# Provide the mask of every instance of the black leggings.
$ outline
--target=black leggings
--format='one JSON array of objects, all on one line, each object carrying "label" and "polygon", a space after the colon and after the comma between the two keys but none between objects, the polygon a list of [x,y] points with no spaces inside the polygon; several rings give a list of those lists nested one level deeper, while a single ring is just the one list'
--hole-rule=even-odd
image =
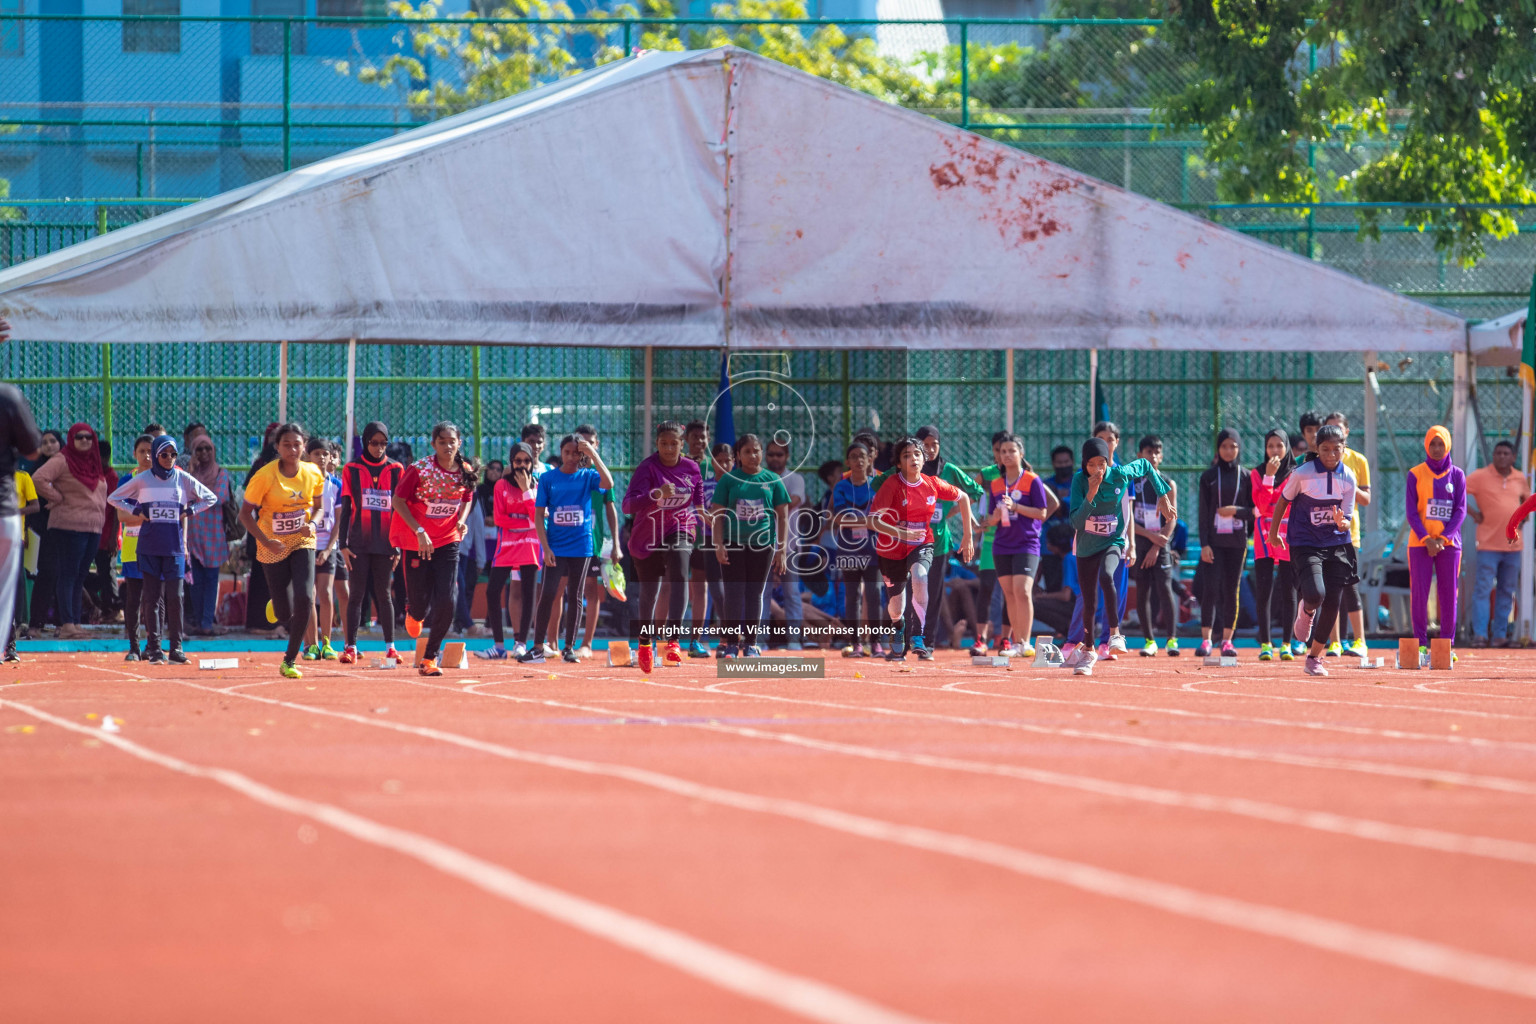
[{"label": "black leggings", "polygon": [[568,556],[556,555],[554,568],[546,567],[534,634],[529,646],[547,641],[546,635],[559,582],[565,580],[563,609],[561,623],[565,649],[574,648],[576,633],[582,621],[584,583],[591,556]]},{"label": "black leggings", "polygon": [[[874,554],[862,555],[843,555],[844,611],[844,622],[849,644],[862,641],[875,642],[874,628],[882,624],[884,605],[878,565]],[[862,590],[864,613],[860,613],[860,599]]]},{"label": "black leggings", "polygon": [[[639,583],[638,636],[640,640],[662,641],[679,639],[679,634],[672,630],[681,630],[688,596],[689,565],[693,549],[688,544],[686,535],[673,534],[663,539],[667,546],[653,549],[646,557],[634,560]],[[664,628],[658,631],[655,616],[662,579],[671,584],[665,619],[659,624]]]},{"label": "black leggings", "polygon": [[1261,644],[1271,642],[1273,611],[1279,611],[1281,623],[1280,635],[1284,644],[1289,642],[1296,610],[1296,597],[1291,562],[1287,559],[1278,561],[1272,558],[1255,558],[1253,570],[1253,583],[1258,621],[1258,639]]},{"label": "black leggings", "polygon": [[1291,552],[1292,565],[1303,605],[1314,612],[1311,636],[1296,638],[1307,642],[1327,643],[1340,611],[1341,603],[1348,590],[1358,582],[1353,548],[1303,548],[1293,546]]},{"label": "black leggings", "polygon": [[426,624],[428,631],[428,641],[421,659],[434,661],[453,623],[458,577],[459,542],[435,546],[430,558],[424,559],[416,552],[404,552],[408,615]]},{"label": "black leggings", "polygon": [[142,578],[125,578],[123,592],[125,633],[131,651],[138,651],[138,629],[140,622],[143,582]]},{"label": "black leggings", "polygon": [[1095,621],[1099,594],[1102,589],[1104,597],[1104,607],[1111,634],[1119,633],[1118,593],[1115,582],[1115,576],[1124,557],[1124,551],[1118,547],[1112,547],[1096,554],[1078,557],[1079,582],[1081,588],[1085,643],[1091,645],[1098,633]]},{"label": "black leggings", "polygon": [[[538,567],[532,564],[521,566],[492,566],[489,570],[486,598],[486,624],[491,631],[497,645],[504,646],[505,638],[503,620],[510,617],[510,600],[512,592],[510,585],[510,575],[514,570],[518,572],[521,597],[521,609],[514,642],[526,642],[530,621],[535,609],[535,596],[538,572]],[[506,588],[507,605],[503,606],[502,591]]]},{"label": "black leggings", "polygon": [[725,642],[737,640],[744,646],[757,646],[764,616],[764,595],[774,555],[771,545],[761,548],[728,546],[726,550],[729,563],[723,567],[725,607],[722,622]]},{"label": "black leggings", "polygon": [[1166,555],[1156,560],[1150,567],[1136,567],[1131,571],[1137,582],[1137,610],[1145,641],[1154,641],[1153,602],[1154,594],[1160,595],[1162,607],[1167,613],[1166,635],[1171,638],[1176,635],[1178,605],[1174,596],[1172,568]]},{"label": "black leggings", "polygon": [[391,585],[394,566],[399,556],[397,552],[354,554],[350,569],[351,595],[347,608],[345,628],[345,645],[355,647],[369,593],[371,591],[377,616],[386,644],[393,647],[395,622]]},{"label": "black leggings", "polygon": [[1246,548],[1212,547],[1213,561],[1205,566],[1202,600],[1202,623],[1212,627],[1212,643],[1218,645],[1235,634],[1241,578],[1246,560]]},{"label": "black leggings", "polygon": [[155,577],[146,577],[140,581],[142,585],[141,600],[142,604],[141,613],[146,631],[146,650],[154,650],[160,647],[161,632],[160,611],[162,598],[165,615],[165,634],[170,650],[180,650],[182,646],[183,608],[182,601],[182,581],[181,577],[165,580]]},{"label": "black leggings", "polygon": [[301,548],[290,552],[283,560],[272,563],[261,563],[271,596],[270,599],[279,622],[285,623],[288,630],[288,641],[285,661],[290,664],[294,663],[302,646],[305,632],[315,611],[316,601],[315,576],[315,548]]}]

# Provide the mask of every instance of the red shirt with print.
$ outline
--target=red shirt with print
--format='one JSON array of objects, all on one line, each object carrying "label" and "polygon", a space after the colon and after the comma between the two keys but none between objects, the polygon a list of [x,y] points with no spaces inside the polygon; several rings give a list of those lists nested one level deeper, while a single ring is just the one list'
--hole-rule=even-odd
[{"label": "red shirt with print", "polygon": [[910,482],[898,471],[886,480],[871,503],[869,515],[893,526],[914,529],[923,528],[923,541],[912,542],[890,537],[883,533],[876,532],[876,553],[881,557],[900,559],[925,544],[933,544],[932,519],[939,501],[958,501],[962,493],[958,488],[944,480],[921,474],[916,482]]},{"label": "red shirt with print", "polygon": [[[414,519],[423,528],[434,547],[462,541],[463,533],[459,527],[459,516],[465,502],[472,500],[472,491],[464,486],[459,471],[444,471],[438,465],[434,455],[413,463],[403,472],[394,494],[404,500]],[[393,516],[390,526],[390,540],[395,547],[406,550],[416,550],[417,538],[401,516]]]}]

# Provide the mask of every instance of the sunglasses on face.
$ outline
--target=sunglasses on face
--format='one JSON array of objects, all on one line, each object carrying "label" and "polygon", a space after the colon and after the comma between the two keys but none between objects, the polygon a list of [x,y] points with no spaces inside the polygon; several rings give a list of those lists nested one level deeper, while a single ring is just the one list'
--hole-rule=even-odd
[{"label": "sunglasses on face", "polygon": [[94,434],[87,432],[80,432],[73,435],[73,438],[77,440],[94,440],[95,438]]},{"label": "sunglasses on face", "polygon": [[213,448],[208,445],[197,445],[194,450],[197,452],[212,452]]}]

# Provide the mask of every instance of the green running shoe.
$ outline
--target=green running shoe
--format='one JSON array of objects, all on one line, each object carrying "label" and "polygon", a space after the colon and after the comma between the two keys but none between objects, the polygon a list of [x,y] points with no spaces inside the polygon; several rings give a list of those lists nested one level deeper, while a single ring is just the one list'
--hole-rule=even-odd
[{"label": "green running shoe", "polygon": [[1264,641],[1261,645],[1258,657],[1258,661],[1270,661],[1274,659],[1274,649],[1272,643]]}]

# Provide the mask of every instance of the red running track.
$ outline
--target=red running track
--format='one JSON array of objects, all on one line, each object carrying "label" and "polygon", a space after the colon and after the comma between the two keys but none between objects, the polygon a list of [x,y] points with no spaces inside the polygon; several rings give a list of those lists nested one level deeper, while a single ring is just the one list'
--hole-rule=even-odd
[{"label": "red running track", "polygon": [[128,665],[111,655],[38,655],[0,677],[0,1015],[7,1021],[833,1021],[1532,1021],[1536,1006],[1536,654],[1474,651],[1451,673],[1339,670],[1327,681],[1308,680],[1294,664],[1208,670],[1191,659],[1121,659],[1087,679],[1053,671],[975,669],[955,655],[904,666],[828,658],[826,680],[716,679],[713,661],[657,670],[480,663],[437,679],[318,662],[297,682],[276,676],[277,655],[243,656],[236,672]]}]

